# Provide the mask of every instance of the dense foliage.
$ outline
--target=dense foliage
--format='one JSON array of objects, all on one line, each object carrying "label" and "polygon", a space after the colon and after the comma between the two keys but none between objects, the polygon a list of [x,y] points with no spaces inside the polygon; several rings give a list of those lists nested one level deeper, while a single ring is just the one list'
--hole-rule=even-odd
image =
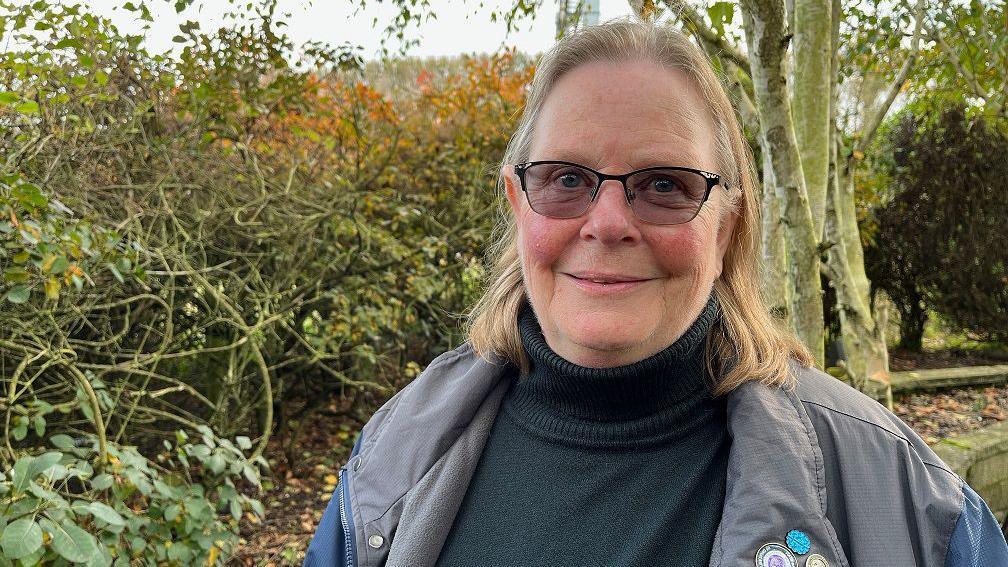
[{"label": "dense foliage", "polygon": [[[139,37],[125,34],[80,6],[36,2],[30,5],[0,4],[1,38],[15,46],[0,62],[0,250],[0,386],[5,445],[0,451],[0,563],[63,560],[74,563],[212,564],[222,562],[235,550],[239,521],[260,522],[264,511],[254,495],[265,471],[265,446],[277,430],[292,461],[299,433],[331,395],[363,396],[353,408],[363,414],[417,373],[422,364],[461,341],[457,318],[480,289],[482,251],[494,224],[496,166],[531,70],[511,53],[467,59],[423,71],[404,62],[398,71],[408,78],[379,88],[345,51],[291,44],[273,2],[262,2],[225,29],[205,33],[189,21],[176,37],[179,53],[171,58],[146,52]],[[141,21],[150,17],[145,4],[127,3]]]},{"label": "dense foliage", "polygon": [[1008,339],[1008,249],[997,244],[1008,232],[1008,201],[1004,200],[1003,189],[1008,171],[1008,134],[1004,123],[981,115],[971,116],[960,106],[934,111],[907,111],[895,122],[884,141],[878,158],[881,177],[889,183],[889,195],[873,212],[873,239],[866,251],[867,268],[873,284],[886,291],[900,311],[901,345],[919,351],[928,308],[939,312],[952,324],[991,341]]}]

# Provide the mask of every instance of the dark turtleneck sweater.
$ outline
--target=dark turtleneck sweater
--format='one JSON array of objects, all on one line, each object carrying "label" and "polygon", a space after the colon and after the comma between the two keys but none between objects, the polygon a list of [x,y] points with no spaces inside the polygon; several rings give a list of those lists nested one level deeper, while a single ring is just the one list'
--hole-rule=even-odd
[{"label": "dark turtleneck sweater", "polygon": [[437,563],[438,567],[460,566],[707,566],[723,506],[729,445],[724,398],[711,399],[705,359],[706,335],[720,313],[713,296],[697,319],[678,340],[664,350],[633,364],[608,368],[587,368],[563,359],[548,346],[529,304],[520,311],[518,323],[524,348],[532,363],[531,373],[522,377],[512,370],[514,382],[505,397],[473,477]]}]

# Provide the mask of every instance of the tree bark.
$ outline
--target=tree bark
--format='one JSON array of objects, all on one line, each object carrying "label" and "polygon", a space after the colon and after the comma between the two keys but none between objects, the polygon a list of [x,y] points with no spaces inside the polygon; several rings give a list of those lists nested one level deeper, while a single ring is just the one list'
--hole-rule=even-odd
[{"label": "tree bark", "polygon": [[[887,314],[884,307],[873,311],[870,286],[864,267],[864,257],[856,215],[854,192],[854,175],[859,162],[858,156],[871,142],[883,117],[888,111],[916,61],[924,12],[924,0],[918,0],[915,9],[916,25],[911,43],[910,54],[888,88],[883,102],[865,119],[864,126],[849,153],[842,151],[841,134],[836,126],[835,108],[837,104],[838,60],[834,55],[833,63],[831,105],[831,121],[834,140],[831,148],[832,174],[830,180],[825,229],[827,241],[831,244],[827,256],[827,272],[837,293],[837,309],[841,323],[841,333],[847,352],[846,370],[853,385],[862,388],[869,380],[889,385],[889,364],[885,333]],[[842,18],[840,0],[832,0],[836,19]],[[838,30],[834,23],[833,42],[837,42]]]},{"label": "tree bark", "polygon": [[793,287],[791,305],[796,333],[805,343],[821,367],[824,359],[824,327],[818,244],[805,186],[802,164],[794,128],[785,70],[785,57],[789,39],[786,35],[786,15],[783,0],[742,0],[741,5],[757,108],[760,114],[761,134],[766,143],[765,153],[775,177],[775,193],[779,201],[780,216],[784,223],[789,264],[789,279]]},{"label": "tree bark", "polygon": [[922,347],[922,338],[927,320],[927,312],[922,306],[922,302],[920,297],[914,297],[908,305],[900,306],[900,347],[912,351],[919,352]]},{"label": "tree bark", "polygon": [[761,199],[763,281],[768,307],[772,315],[781,322],[782,326],[792,332],[796,331],[791,306],[791,296],[787,269],[788,263],[783,224],[780,213],[780,205],[776,190],[776,183],[766,141],[762,140],[763,167],[763,189]]},{"label": "tree bark", "polygon": [[794,0],[794,78],[793,83],[794,124],[813,223],[814,233],[817,239],[822,239],[829,163],[830,118],[831,86],[834,82],[831,73],[831,0]]}]

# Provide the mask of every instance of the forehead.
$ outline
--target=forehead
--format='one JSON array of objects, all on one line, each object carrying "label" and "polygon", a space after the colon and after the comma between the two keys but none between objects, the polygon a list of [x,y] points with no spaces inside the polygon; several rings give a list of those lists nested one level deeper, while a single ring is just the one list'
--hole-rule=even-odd
[{"label": "forehead", "polygon": [[547,96],[534,127],[530,159],[562,159],[600,168],[639,168],[657,165],[677,165],[713,168],[713,122],[704,100],[693,83],[683,72],[644,61],[621,62],[598,62],[579,66],[561,77]]}]

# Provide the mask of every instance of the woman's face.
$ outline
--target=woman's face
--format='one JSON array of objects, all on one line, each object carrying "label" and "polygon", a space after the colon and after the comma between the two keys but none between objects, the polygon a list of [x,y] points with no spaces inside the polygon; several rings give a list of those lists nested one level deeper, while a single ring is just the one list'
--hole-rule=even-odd
[{"label": "woman's face", "polygon": [[[551,219],[531,210],[511,164],[504,169],[506,192],[517,224],[519,249],[526,289],[549,346],[562,357],[586,367],[607,367],[631,363],[663,350],[681,336],[701,311],[722,268],[722,260],[734,223],[734,215],[722,213],[724,189],[716,186],[696,217],[688,223],[664,226],[644,223],[635,217],[617,180],[605,181],[589,211],[577,218]],[[529,160],[562,160],[581,164],[604,173],[621,174],[641,168],[664,165],[687,166],[716,173],[712,121],[702,99],[685,75],[648,62],[600,62],[580,66],[562,77],[549,94],[536,124]],[[635,281],[605,285],[577,277],[591,275]]]}]

